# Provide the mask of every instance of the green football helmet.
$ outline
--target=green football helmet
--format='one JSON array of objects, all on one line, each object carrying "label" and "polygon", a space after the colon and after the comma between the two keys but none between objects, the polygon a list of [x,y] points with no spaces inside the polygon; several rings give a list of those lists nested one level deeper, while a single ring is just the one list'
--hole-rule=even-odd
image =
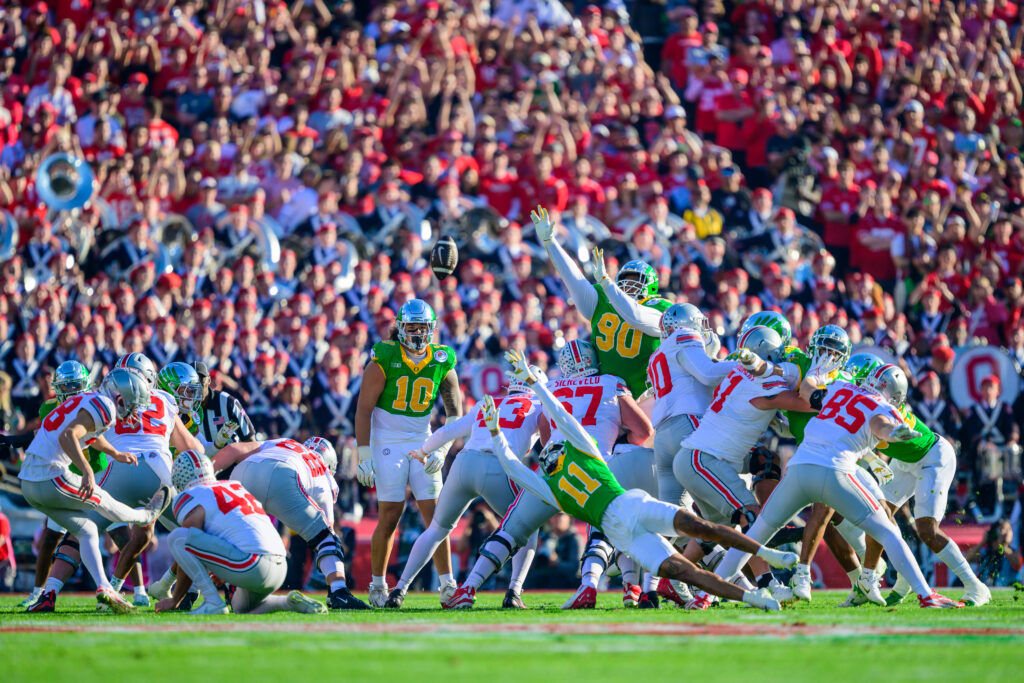
[{"label": "green football helmet", "polygon": [[872,371],[884,365],[884,362],[878,357],[870,353],[861,352],[850,356],[845,365],[842,372],[845,379],[859,386],[868,376]]},{"label": "green football helmet", "polygon": [[[420,299],[411,299],[402,305],[396,318],[396,323],[399,344],[417,354],[423,353],[431,342],[437,324],[436,315],[430,306],[424,301]],[[410,330],[409,326],[427,326],[414,330]]]},{"label": "green football helmet", "polygon": [[158,374],[158,387],[173,396],[180,410],[185,413],[195,413],[200,406],[202,398],[202,385],[198,374],[192,366],[183,362],[173,362],[164,367]]},{"label": "green football helmet", "polygon": [[838,325],[826,325],[817,329],[812,335],[808,344],[808,353],[812,358],[820,353],[829,352],[838,358],[841,364],[845,364],[849,360],[852,346],[846,331]]},{"label": "green football helmet", "polygon": [[750,316],[743,324],[740,331],[739,336],[741,336],[753,327],[762,326],[770,328],[777,332],[782,339],[784,348],[790,346],[792,338],[792,329],[790,324],[786,318],[780,313],[773,311],[761,311]]},{"label": "green football helmet", "polygon": [[639,301],[658,295],[659,285],[659,280],[657,272],[652,266],[641,260],[630,260],[619,269],[616,279],[616,285],[627,295]]},{"label": "green football helmet", "polygon": [[79,362],[75,360],[69,360],[60,364],[54,374],[52,385],[58,402],[62,402],[70,397],[86,391],[90,384],[90,376],[88,370]]}]

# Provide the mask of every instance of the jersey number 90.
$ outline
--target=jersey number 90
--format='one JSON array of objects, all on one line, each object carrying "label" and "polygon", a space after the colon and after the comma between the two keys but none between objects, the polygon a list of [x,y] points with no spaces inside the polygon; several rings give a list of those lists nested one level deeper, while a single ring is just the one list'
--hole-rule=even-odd
[{"label": "jersey number 90", "polygon": [[642,334],[634,328],[622,321],[620,317],[607,311],[598,321],[596,325],[597,333],[594,343],[601,352],[608,352],[614,349],[623,358],[636,358],[640,352],[642,341]]}]

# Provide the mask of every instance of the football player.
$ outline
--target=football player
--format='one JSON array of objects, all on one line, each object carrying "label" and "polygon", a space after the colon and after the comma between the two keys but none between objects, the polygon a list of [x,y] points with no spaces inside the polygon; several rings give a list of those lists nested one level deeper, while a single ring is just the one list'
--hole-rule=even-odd
[{"label": "football player", "polygon": [[170,533],[167,542],[179,570],[173,594],[157,603],[156,612],[174,610],[194,582],[205,601],[189,613],[193,615],[228,614],[228,608],[211,578],[211,574],[234,587],[231,606],[235,613],[262,614],[277,611],[290,611],[308,614],[326,614],[327,607],[295,590],[285,596],[272,595],[283,583],[287,573],[286,550],[279,534],[258,500],[237,481],[217,481],[209,458],[195,450],[186,450],[175,457],[172,470],[173,485],[179,492],[171,505],[179,527]]},{"label": "football player", "polygon": [[[597,357],[590,343],[573,339],[560,350],[557,361],[563,377],[549,382],[548,386],[572,413],[578,415],[583,426],[605,452],[610,452],[622,428],[627,431],[629,443],[641,444],[651,437],[652,430],[650,421],[633,399],[622,380],[614,376],[598,374]],[[530,492],[521,490],[510,507],[500,526],[482,546],[475,564],[465,582],[444,606],[448,608],[471,608],[474,602],[476,590],[519,548],[524,546],[535,532],[559,510]],[[578,595],[565,604],[568,609],[577,600]]]},{"label": "football player", "polygon": [[338,490],[334,475],[337,465],[337,457],[334,447],[322,437],[312,437],[302,444],[290,439],[277,439],[260,442],[239,442],[228,445],[217,454],[213,461],[215,473],[233,467],[232,478],[253,494],[268,512],[301,537],[314,549],[316,565],[324,575],[329,588],[328,608],[344,610],[366,610],[368,606],[350,593],[346,581],[341,540],[334,531],[334,512]]},{"label": "football player", "polygon": [[[798,510],[814,502],[825,503],[880,542],[898,571],[905,577],[918,595],[920,607],[929,608],[963,608],[963,603],[951,600],[933,591],[928,585],[912,553],[882,505],[858,480],[856,463],[863,453],[876,447],[880,442],[893,443],[915,440],[920,434],[907,425],[894,405],[902,403],[907,387],[906,377],[897,366],[883,365],[872,372],[860,386],[841,379],[828,384],[828,376],[839,367],[834,358],[818,356],[798,389],[787,393],[806,402],[818,413],[807,424],[802,442],[787,466],[787,471],[747,533],[755,540],[771,538]],[[716,574],[725,578],[733,577],[747,561],[748,555],[741,550],[731,549],[716,569]]]},{"label": "football player", "polygon": [[[160,389],[174,397],[180,412],[190,432],[197,437],[208,455],[213,455],[230,443],[239,440],[238,431],[248,420],[237,401],[223,393],[206,401],[217,406],[218,413],[225,412],[228,417],[214,418],[209,414],[216,424],[207,425],[208,411],[204,409],[204,391],[208,391],[208,384],[205,389],[202,378],[192,365],[182,362],[172,362],[161,369],[157,381]],[[243,431],[244,441],[252,441],[251,425]],[[226,407],[221,406],[223,396],[227,396],[232,400],[224,400]]]},{"label": "football player", "polygon": [[[442,483],[441,471],[447,449],[434,450],[422,464],[410,461],[408,453],[417,449],[430,434],[431,411],[440,394],[448,421],[462,416],[462,400],[457,373],[455,351],[450,347],[432,343],[436,327],[436,316],[430,306],[420,299],[412,299],[403,304],[397,315],[393,341],[380,341],[373,346],[371,359],[365,369],[357,405],[355,427],[359,459],[357,478],[364,487],[376,486],[379,515],[371,542],[371,564],[372,578],[369,600],[373,607],[384,607],[388,596],[385,574],[397,526],[404,509],[407,487],[411,489],[425,524],[430,525]],[[454,594],[457,586],[451,574],[450,544],[445,538],[433,556],[440,579],[442,602]]]},{"label": "football player", "polygon": [[[99,531],[90,513],[96,512],[109,521],[148,525],[157,519],[169,502],[170,487],[161,486],[143,508],[131,508],[97,487],[94,475],[83,452],[83,445],[89,444],[119,462],[134,464],[137,460],[133,454],[117,450],[103,436],[117,420],[137,421],[150,401],[149,385],[143,376],[131,369],[115,368],[108,373],[97,391],[87,391],[68,398],[47,416],[26,452],[26,459],[19,473],[23,495],[29,503],[69,531],[80,543],[82,560],[97,586],[97,601],[117,613],[125,613],[135,609],[111,585],[104,570],[99,545]],[[57,593],[48,580],[42,595],[32,607],[36,611],[51,611]],[[82,474],[76,475],[68,470],[73,462]]]},{"label": "football player", "polygon": [[[459,438],[469,437],[452,464],[439,496],[434,516],[429,526],[414,542],[400,580],[390,594],[385,607],[401,608],[408,586],[418,574],[444,538],[448,537],[458,521],[476,498],[482,497],[495,512],[504,517],[518,492],[494,456],[490,437],[479,409],[470,412],[433,433],[410,457],[422,460],[430,453]],[[495,400],[501,423],[513,450],[521,459],[529,453],[537,439],[540,409],[528,386],[514,380],[508,385],[507,396]],[[523,583],[538,545],[535,532],[512,558],[513,567],[511,580],[503,602],[503,608],[525,609],[521,594]],[[534,372],[546,382],[544,372],[534,366]]]},{"label": "football player", "polygon": [[715,579],[711,573],[699,569],[675,550],[663,536],[684,535],[712,540],[726,546],[744,549],[780,567],[796,565],[796,555],[763,547],[731,528],[710,523],[674,505],[657,500],[640,490],[625,491],[609,471],[600,446],[565,408],[547,386],[537,383],[521,353],[509,350],[505,356],[513,366],[512,375],[531,386],[556,426],[540,457],[540,472],[533,472],[510,453],[495,415],[492,402],[485,397],[485,417],[501,463],[511,478],[549,504],[602,530],[614,546],[623,549],[645,569],[658,575],[697,585],[721,595],[766,610],[779,610],[781,605],[765,591],[744,591],[737,586]]}]

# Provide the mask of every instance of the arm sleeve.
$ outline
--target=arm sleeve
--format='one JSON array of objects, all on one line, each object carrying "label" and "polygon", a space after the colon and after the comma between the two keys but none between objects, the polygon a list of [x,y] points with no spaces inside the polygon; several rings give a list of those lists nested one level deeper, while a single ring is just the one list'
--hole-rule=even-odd
[{"label": "arm sleeve", "polygon": [[479,411],[474,409],[468,413],[455,420],[448,422],[442,427],[430,435],[422,444],[422,449],[428,453],[437,449],[461,437],[467,436],[471,432],[473,421]]},{"label": "arm sleeve", "polygon": [[238,399],[231,396],[230,406],[231,418],[239,425],[238,432],[239,441],[247,442],[255,440],[255,431],[252,423]]},{"label": "arm sleeve", "polygon": [[823,405],[827,393],[827,389],[819,389],[812,393],[808,401],[811,407],[820,411]]},{"label": "arm sleeve", "polygon": [[661,329],[660,325],[662,312],[654,308],[644,306],[620,290],[614,282],[609,282],[602,285],[604,291],[613,307],[623,320],[636,329],[647,335],[659,338],[661,334]]},{"label": "arm sleeve", "polygon": [[507,476],[525,489],[545,502],[555,507],[559,507],[553,494],[541,476],[522,463],[511,451],[503,434],[500,432],[492,437],[495,453],[501,465]]},{"label": "arm sleeve", "polygon": [[677,360],[681,367],[703,384],[707,386],[714,386],[740,365],[734,361],[714,361],[700,348],[694,346],[681,348],[677,355]]},{"label": "arm sleeve", "polygon": [[540,383],[535,383],[533,388],[541,403],[547,416],[554,421],[559,430],[564,434],[569,442],[578,449],[594,456],[603,461],[603,457],[592,439],[579,423],[554,396],[546,386]]},{"label": "arm sleeve", "polygon": [[594,314],[598,301],[598,297],[593,285],[588,281],[578,266],[557,242],[553,240],[544,245],[559,276],[568,289],[578,311],[589,320]]}]

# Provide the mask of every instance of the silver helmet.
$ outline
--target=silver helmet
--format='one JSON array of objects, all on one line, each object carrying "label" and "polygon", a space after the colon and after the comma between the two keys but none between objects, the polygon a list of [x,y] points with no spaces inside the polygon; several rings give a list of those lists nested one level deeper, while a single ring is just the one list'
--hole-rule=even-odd
[{"label": "silver helmet", "polygon": [[780,335],[784,347],[790,344],[792,337],[792,329],[790,323],[782,314],[775,311],[761,311],[748,317],[744,322],[740,331],[740,336],[755,326],[763,326],[774,330]]},{"label": "silver helmet", "polygon": [[207,456],[192,449],[188,449],[178,454],[174,460],[172,466],[171,478],[173,487],[181,492],[195,485],[202,484],[213,484],[216,480],[214,469],[211,461]]},{"label": "silver helmet", "polygon": [[[424,301],[420,299],[411,299],[401,306],[396,319],[398,338],[400,344],[416,353],[423,353],[432,340],[436,325],[436,315],[430,306]],[[426,326],[415,330],[410,330],[409,326]]]},{"label": "silver helmet", "polygon": [[69,360],[60,364],[55,371],[52,384],[57,400],[62,402],[71,396],[84,392],[89,388],[90,378],[88,370],[78,360]]},{"label": "silver helmet", "polygon": [[[511,378],[507,390],[507,394],[512,395],[512,394],[531,393],[533,389],[526,382],[517,378]],[[530,365],[531,372],[537,378],[537,382],[541,384],[546,384],[548,380],[546,373],[536,365]]]},{"label": "silver helmet", "polygon": [[302,444],[311,451],[317,454],[323,462],[327,469],[332,475],[336,472],[338,461],[336,450],[328,440],[321,437],[311,437]]},{"label": "silver helmet", "polygon": [[748,349],[764,360],[775,362],[781,361],[785,350],[781,336],[774,329],[763,326],[755,326],[740,335],[738,342],[738,347]]},{"label": "silver helmet", "polygon": [[155,389],[157,386],[158,376],[156,367],[152,360],[142,353],[136,352],[122,355],[114,365],[115,368],[124,368],[133,369],[140,373],[149,384],[151,389]]},{"label": "silver helmet", "polygon": [[583,377],[598,374],[598,362],[595,350],[591,344],[582,340],[575,339],[568,342],[559,352],[557,362],[563,377]]},{"label": "silver helmet", "polygon": [[843,370],[844,378],[857,385],[861,385],[863,382],[872,371],[885,364],[883,360],[873,354],[864,352],[860,352],[851,356],[845,364]]},{"label": "silver helmet", "polygon": [[687,303],[677,303],[664,310],[660,323],[662,340],[666,338],[677,330],[688,330],[700,335],[703,342],[706,346],[711,340],[711,330],[707,317],[694,305]]},{"label": "silver helmet", "polygon": [[908,388],[908,380],[904,372],[897,365],[885,364],[870,372],[864,380],[862,386],[878,394],[894,407],[901,408],[906,399]]},{"label": "silver helmet", "polygon": [[844,329],[838,325],[830,324],[819,328],[813,333],[809,341],[808,348],[809,355],[813,357],[821,353],[829,353],[838,359],[844,365],[850,357],[852,346],[848,335]]},{"label": "silver helmet", "polygon": [[561,441],[548,442],[539,455],[538,460],[540,467],[547,475],[551,475],[557,469],[558,463],[565,451],[565,443]]},{"label": "silver helmet", "polygon": [[130,424],[135,424],[139,419],[140,414],[149,407],[151,399],[151,386],[141,373],[133,368],[126,368],[116,367],[107,373],[100,385],[99,390],[111,399],[115,405],[118,420]]}]

